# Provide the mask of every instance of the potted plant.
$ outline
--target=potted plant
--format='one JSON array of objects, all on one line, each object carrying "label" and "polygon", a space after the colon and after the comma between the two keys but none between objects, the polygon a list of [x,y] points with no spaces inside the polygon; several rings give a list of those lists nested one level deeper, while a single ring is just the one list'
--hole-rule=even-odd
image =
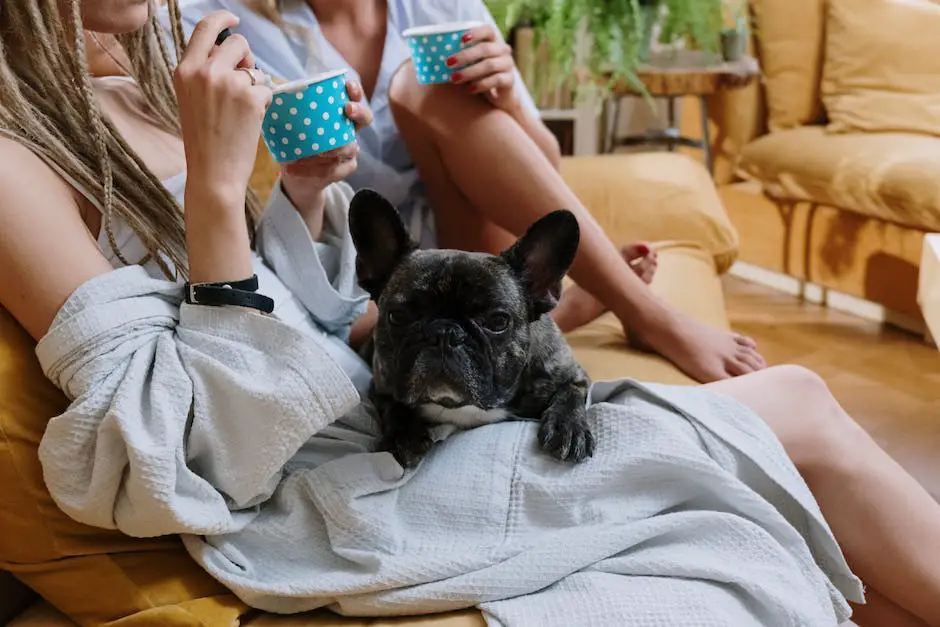
[{"label": "potted plant", "polygon": [[746,54],[749,35],[749,31],[747,15],[748,6],[745,0],[741,0],[735,4],[727,4],[726,8],[730,16],[729,25],[721,31],[721,47],[723,59],[728,62],[738,61]]},{"label": "potted plant", "polygon": [[562,83],[573,74],[579,34],[583,33],[589,41],[584,61],[586,68],[595,78],[608,77],[613,81],[626,80],[637,89],[644,90],[636,74],[637,67],[649,57],[653,33],[659,27],[658,41],[665,45],[682,45],[719,53],[723,0],[485,0],[498,25],[507,34],[516,26],[523,23],[531,26],[537,34],[537,40],[546,42],[554,63],[561,70],[557,77]]}]

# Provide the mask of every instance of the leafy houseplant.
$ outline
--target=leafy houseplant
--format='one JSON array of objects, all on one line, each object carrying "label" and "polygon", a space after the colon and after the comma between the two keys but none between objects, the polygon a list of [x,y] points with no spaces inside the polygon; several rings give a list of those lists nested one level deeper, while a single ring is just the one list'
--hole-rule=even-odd
[{"label": "leafy houseplant", "polygon": [[635,88],[644,91],[636,73],[638,66],[648,58],[653,32],[659,26],[659,42],[666,45],[683,44],[716,53],[720,50],[723,0],[484,0],[504,34],[520,24],[534,27],[540,41],[547,43],[554,65],[560,68],[558,80],[563,82],[573,74],[579,33],[584,32],[589,41],[585,62],[587,68],[595,78],[609,76],[613,81],[626,80]]}]

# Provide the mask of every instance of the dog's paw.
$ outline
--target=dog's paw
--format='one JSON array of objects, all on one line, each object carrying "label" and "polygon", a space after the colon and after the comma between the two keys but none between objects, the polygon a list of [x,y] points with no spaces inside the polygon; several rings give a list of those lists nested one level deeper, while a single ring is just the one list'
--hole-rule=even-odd
[{"label": "dog's paw", "polygon": [[430,436],[426,433],[402,433],[388,436],[382,440],[377,448],[378,451],[391,453],[403,468],[412,469],[418,466],[420,462],[430,449],[433,443]]},{"label": "dog's paw", "polygon": [[579,463],[592,456],[595,451],[595,439],[586,422],[584,414],[580,412],[566,413],[559,411],[554,411],[550,408],[543,417],[541,423],[539,431],[539,441],[543,450],[560,460]]}]

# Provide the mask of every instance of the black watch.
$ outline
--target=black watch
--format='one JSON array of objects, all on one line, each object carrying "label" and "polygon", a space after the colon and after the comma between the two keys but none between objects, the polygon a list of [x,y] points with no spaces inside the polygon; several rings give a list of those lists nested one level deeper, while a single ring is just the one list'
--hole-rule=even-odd
[{"label": "black watch", "polygon": [[248,279],[239,281],[210,283],[185,283],[185,301],[189,304],[212,306],[219,306],[228,305],[252,308],[267,313],[273,312],[275,302],[270,297],[256,293],[259,285],[257,275],[254,275]]}]

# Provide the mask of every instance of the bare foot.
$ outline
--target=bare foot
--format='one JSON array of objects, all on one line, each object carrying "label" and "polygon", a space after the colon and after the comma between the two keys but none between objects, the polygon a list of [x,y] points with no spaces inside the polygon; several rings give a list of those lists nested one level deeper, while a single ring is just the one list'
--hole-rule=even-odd
[{"label": "bare foot", "polygon": [[[734,377],[765,368],[767,363],[757,351],[755,342],[750,338],[739,334],[710,327],[655,300],[654,313],[644,316],[645,320],[632,320],[624,326],[633,345],[659,354],[672,362],[690,377],[703,383]],[[606,311],[606,306],[580,287],[576,285],[564,291],[560,304],[551,314],[563,332],[569,332],[594,320]],[[639,242],[621,248],[622,257],[647,285],[652,281],[658,264],[656,254],[646,243]]]},{"label": "bare foot", "polygon": [[[606,307],[592,295],[576,284],[564,291],[558,305],[551,315],[561,330],[566,333],[591,322],[607,311]],[[658,263],[657,253],[645,242],[636,242],[622,247],[620,251],[623,258],[639,278],[647,284],[652,283]]]},{"label": "bare foot", "polygon": [[624,259],[637,275],[645,284],[650,284],[655,276],[655,272],[658,266],[658,257],[656,251],[651,248],[646,242],[636,242],[638,243],[628,244],[620,249],[621,254]]},{"label": "bare foot", "polygon": [[763,357],[758,353],[753,339],[739,334],[709,327],[662,304],[662,309],[645,324],[633,320],[628,332],[633,345],[639,345],[661,355],[672,362],[686,374],[700,383],[706,383],[738,376],[763,369],[767,364]]}]

